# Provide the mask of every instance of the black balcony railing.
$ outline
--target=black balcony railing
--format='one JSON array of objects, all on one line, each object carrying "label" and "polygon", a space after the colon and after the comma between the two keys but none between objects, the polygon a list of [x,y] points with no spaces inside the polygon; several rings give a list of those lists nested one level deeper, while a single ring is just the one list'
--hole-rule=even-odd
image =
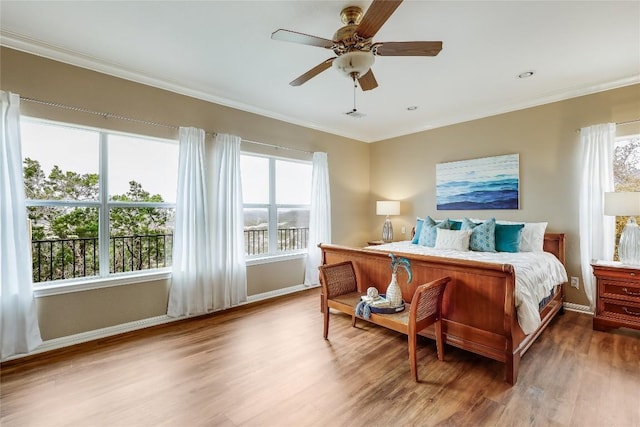
[{"label": "black balcony railing", "polygon": [[[48,281],[99,275],[99,255],[98,238],[76,238],[70,239],[40,240],[32,241],[32,251],[33,283]],[[171,266],[172,260],[172,252],[173,234],[155,234],[153,235],[116,236],[110,238],[109,247],[109,271],[113,273],[135,271]]]},{"label": "black balcony railing", "polygon": [[97,238],[79,238],[75,239],[40,240],[32,241],[32,255],[33,283],[78,277],[92,276],[98,274],[99,268],[98,242]]},{"label": "black balcony railing", "polygon": [[302,249],[306,249],[308,244],[309,228],[279,228],[277,231],[277,245],[278,251],[289,251]]},{"label": "black balcony railing", "polygon": [[163,268],[172,265],[173,235],[169,234],[155,235],[115,236],[110,238],[110,247],[109,251],[111,272],[120,272],[137,271],[156,268]]},{"label": "black balcony railing", "polygon": [[[299,228],[281,228],[277,229],[277,251],[282,252],[306,249],[308,245],[309,228],[297,227]],[[245,239],[245,253],[248,255],[255,255],[266,254],[269,252],[268,229],[253,229],[244,231]]]},{"label": "black balcony railing", "polygon": [[[99,275],[100,267],[98,238],[69,238],[65,239],[45,240],[32,241],[33,283]],[[109,239],[109,272],[113,273],[137,271],[172,266],[172,255],[173,234],[168,234],[148,235],[114,236]],[[277,230],[277,250],[281,252],[307,249],[309,232],[309,228],[282,228]],[[269,253],[268,230],[244,230],[245,244],[246,255],[257,255]]]},{"label": "black balcony railing", "polygon": [[245,244],[245,255],[257,255],[265,253],[268,253],[269,249],[268,240],[268,229],[263,229],[255,230],[244,230]]}]

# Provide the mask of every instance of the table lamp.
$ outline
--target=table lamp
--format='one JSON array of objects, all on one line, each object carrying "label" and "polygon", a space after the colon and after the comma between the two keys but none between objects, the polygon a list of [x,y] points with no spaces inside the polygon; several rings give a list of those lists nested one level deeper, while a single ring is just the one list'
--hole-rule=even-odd
[{"label": "table lamp", "polygon": [[605,192],[604,205],[604,214],[612,216],[630,216],[621,234],[618,246],[618,253],[620,262],[624,264],[633,265],[640,265],[640,230],[634,216],[640,215],[640,192]]},{"label": "table lamp", "polygon": [[382,240],[385,242],[391,242],[393,239],[393,233],[392,224],[389,217],[391,215],[400,215],[400,201],[376,201],[376,215],[387,215],[383,226],[382,235]]}]

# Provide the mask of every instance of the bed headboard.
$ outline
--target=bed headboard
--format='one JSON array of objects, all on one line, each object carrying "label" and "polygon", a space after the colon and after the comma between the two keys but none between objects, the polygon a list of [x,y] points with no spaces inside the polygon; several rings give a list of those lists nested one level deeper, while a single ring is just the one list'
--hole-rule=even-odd
[{"label": "bed headboard", "polygon": [[554,254],[560,261],[565,266],[565,233],[545,233],[544,238],[543,247],[544,251]]},{"label": "bed headboard", "polygon": [[[564,266],[565,264],[565,233],[545,233],[544,237],[543,248],[545,252],[551,253],[559,259]],[[411,234],[411,240],[415,235],[415,227],[412,227]]]}]

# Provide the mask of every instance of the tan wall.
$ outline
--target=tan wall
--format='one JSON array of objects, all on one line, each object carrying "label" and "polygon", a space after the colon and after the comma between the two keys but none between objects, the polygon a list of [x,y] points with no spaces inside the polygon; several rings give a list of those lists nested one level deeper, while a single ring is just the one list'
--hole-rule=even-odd
[{"label": "tan wall", "polygon": [[41,334],[44,340],[68,336],[84,332],[96,330],[158,316],[165,315],[170,284],[170,280],[159,280],[133,284],[47,296],[37,298],[38,318]]},{"label": "tan wall", "polygon": [[305,260],[300,258],[279,262],[275,264],[260,264],[250,266],[247,271],[248,289],[249,294],[252,295],[274,291],[280,289],[298,285],[304,282],[305,270]]},{"label": "tan wall", "polygon": [[[208,131],[235,134],[244,139],[309,151],[323,151],[328,154],[332,197],[332,238],[334,242],[349,245],[362,245],[369,237],[370,224],[366,223],[369,195],[369,145],[364,143],[245,112],[54,61],[2,47],[0,51],[0,88],[22,96],[171,125],[201,127]],[[38,298],[37,302],[44,340],[166,314],[168,284],[161,281]],[[20,108],[24,115],[152,136],[178,138],[175,130],[45,106],[23,101]],[[248,267],[248,293],[252,295],[276,289],[302,283],[304,263],[298,260]],[[277,150],[279,156],[297,155],[293,151]],[[258,150],[250,144],[243,144],[243,148]]]},{"label": "tan wall", "polygon": [[[579,161],[576,129],[598,123],[640,119],[640,85],[609,91],[370,144],[363,143],[233,109],[16,51],[2,47],[0,51],[0,87],[24,96],[173,125],[201,127],[209,131],[236,134],[245,139],[311,151],[328,152],[331,178],[333,241],[341,244],[359,246],[380,236],[383,218],[375,216],[375,200],[401,199],[401,216],[393,218],[396,240],[407,238],[416,216],[453,217],[473,216],[528,221],[549,221],[549,231],[567,233],[568,274],[580,277],[578,223],[578,191],[581,167]],[[45,340],[165,314],[169,282],[159,281],[37,298],[40,321]],[[520,153],[521,209],[506,211],[435,211],[435,167],[436,163],[505,154]],[[176,131],[23,102],[21,111],[26,115],[154,136],[176,138]],[[305,265],[300,259],[282,262],[250,266],[247,270],[249,295],[253,295],[301,283]],[[567,289],[567,300],[577,304],[587,304],[583,290]],[[620,135],[640,132],[638,126],[619,127]],[[271,150],[243,143],[243,149],[254,151]],[[400,234],[404,224],[408,234]],[[283,150],[270,151],[283,156]]]},{"label": "tan wall", "polygon": [[[377,236],[381,233],[382,219],[372,214],[375,210],[375,200],[396,199],[401,200],[401,216],[393,219],[396,240],[403,239],[398,233],[403,225],[410,229],[414,225],[416,216],[430,215],[435,218],[459,218],[464,217],[491,218],[534,222],[549,221],[548,231],[567,233],[567,267],[569,275],[581,277],[579,255],[579,214],[578,210],[581,167],[579,153],[579,135],[575,132],[579,128],[605,122],[622,122],[640,118],[640,85],[622,88],[423,132],[371,144],[371,195],[368,212],[374,225],[372,233]],[[518,153],[520,160],[520,210],[465,211],[436,211],[435,168],[438,163],[492,156]],[[577,304],[588,305],[582,286],[579,290],[567,288],[567,300]],[[619,135],[627,135],[639,130],[637,126],[619,126]]]}]

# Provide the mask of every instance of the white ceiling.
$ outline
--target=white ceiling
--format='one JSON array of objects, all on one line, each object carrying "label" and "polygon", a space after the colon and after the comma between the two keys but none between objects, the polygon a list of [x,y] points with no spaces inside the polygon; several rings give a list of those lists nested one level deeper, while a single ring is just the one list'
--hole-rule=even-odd
[{"label": "white ceiling", "polygon": [[[371,1],[145,1],[108,2],[92,1],[0,1],[1,44],[21,50],[251,112],[367,142],[379,140],[640,82],[640,1],[404,1],[373,39],[376,41],[442,40],[444,48],[437,57],[377,57],[373,69],[380,87],[367,92],[357,91],[357,109],[367,117],[353,118],[343,114],[353,108],[353,83],[331,68],[298,88],[287,83],[334,54],[328,49],[270,40],[271,32],[283,28],[330,39],[341,25],[339,13],[348,4],[367,8]],[[518,74],[531,70],[535,76],[519,80]],[[419,106],[416,111],[407,111],[408,106]]]}]

